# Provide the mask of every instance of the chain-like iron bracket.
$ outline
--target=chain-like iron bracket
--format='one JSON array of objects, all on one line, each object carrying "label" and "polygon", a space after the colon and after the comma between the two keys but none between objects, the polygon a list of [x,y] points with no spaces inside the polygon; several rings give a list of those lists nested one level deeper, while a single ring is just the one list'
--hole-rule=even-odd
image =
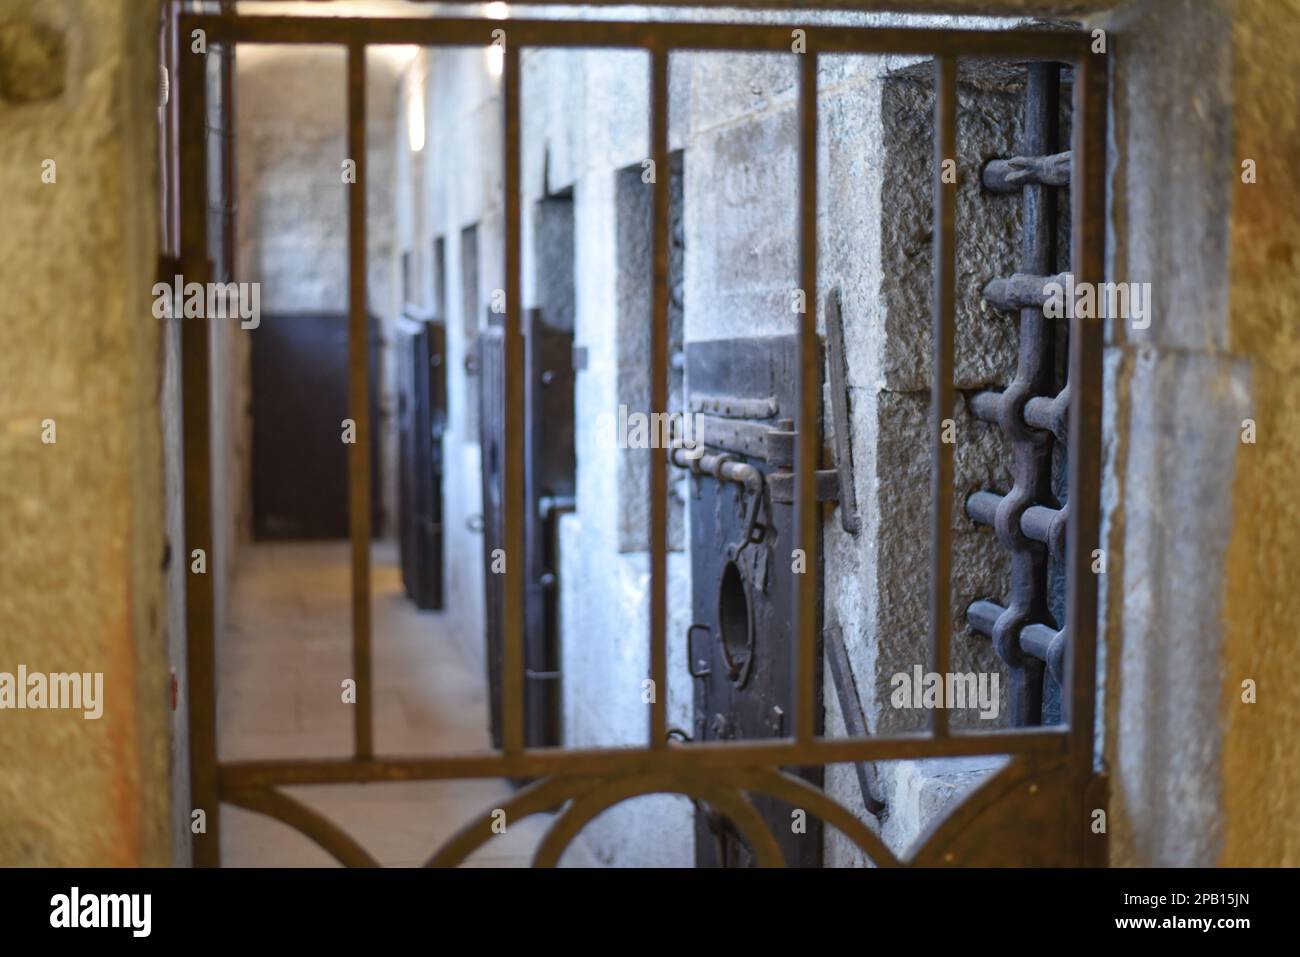
[{"label": "chain-like iron bracket", "polygon": [[1003,391],[984,390],[970,397],[970,410],[977,418],[1000,427],[1012,446],[1012,488],[1004,493],[981,489],[968,496],[964,510],[973,521],[993,529],[1001,546],[1011,555],[1010,589],[1004,602],[976,601],[968,607],[966,619],[975,632],[991,636],[996,653],[1009,669],[1012,726],[1038,725],[1044,721],[1043,668],[1060,684],[1067,637],[1065,631],[1048,625],[1049,558],[1064,559],[1068,506],[1053,508],[1052,481],[1053,443],[1065,439],[1069,386],[1053,396],[1055,350],[1066,345],[1056,343],[1053,325],[1043,313],[1050,283],[1064,283],[1066,276],[1053,274],[1058,260],[1056,198],[1051,189],[1070,187],[1071,152],[1057,152],[1060,68],[1056,63],[1033,63],[1027,72],[1024,155],[992,160],[982,171],[984,187],[998,193],[1021,192],[1024,228],[1019,269],[1010,276],[994,277],[983,289],[984,300],[996,310],[1019,314],[1019,351],[1015,376]]}]

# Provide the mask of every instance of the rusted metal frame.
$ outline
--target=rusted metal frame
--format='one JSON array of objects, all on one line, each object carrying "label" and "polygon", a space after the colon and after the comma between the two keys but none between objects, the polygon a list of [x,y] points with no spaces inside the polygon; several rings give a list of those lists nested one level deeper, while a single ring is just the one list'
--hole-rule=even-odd
[{"label": "rusted metal frame", "polygon": [[[224,40],[253,43],[312,43],[443,46],[488,46],[493,29],[507,28],[510,46],[572,48],[630,48],[687,51],[791,52],[793,23],[782,25],[715,23],[587,21],[576,31],[571,20],[493,20],[454,18],[369,18],[320,17],[187,15],[183,21],[185,36],[193,29],[207,30],[209,42]],[[1010,59],[1073,60],[1088,54],[1090,38],[1086,33],[1024,30],[938,30],[925,28],[822,26],[804,25],[807,48],[824,55],[839,53],[969,56]]]},{"label": "rusted metal frame", "polygon": [[819,648],[818,621],[818,587],[820,575],[819,539],[821,508],[816,499],[816,478],[821,448],[820,412],[821,388],[821,353],[817,330],[817,225],[818,121],[817,78],[818,50],[810,44],[799,57],[798,150],[799,283],[803,292],[804,310],[798,314],[798,359],[795,458],[796,463],[795,494],[794,549],[803,555],[803,572],[796,576],[791,620],[795,631],[794,654],[794,737],[803,747],[813,742],[817,733],[819,693],[816,683]]},{"label": "rusted metal frame", "polygon": [[278,820],[306,836],[346,867],[380,867],[379,862],[358,842],[345,831],[316,810],[274,788],[226,791],[222,798],[228,803]]},{"label": "rusted metal frame", "polygon": [[770,825],[756,810],[743,790],[733,787],[725,780],[719,782],[704,769],[687,774],[679,772],[666,774],[624,775],[601,782],[598,787],[575,799],[556,817],[535,850],[531,866],[545,868],[555,867],[564,851],[589,822],[612,806],[638,796],[657,793],[674,793],[686,795],[694,802],[707,802],[741,834],[752,849],[760,867],[783,867],[785,862]]},{"label": "rusted metal frame", "polygon": [[[854,0],[726,0],[724,7],[755,10],[782,11],[797,9],[817,11],[849,11],[860,12],[865,8],[892,9],[902,13],[927,14],[970,14],[970,7],[962,0],[878,0],[875,4]],[[1026,15],[1034,13],[1061,14],[1061,3],[1047,0],[985,0],[980,12],[990,14]],[[519,0],[512,0],[511,6],[547,8],[553,7],[587,8],[605,8],[627,5],[625,0]],[[637,5],[650,8],[702,7],[700,0],[648,0]],[[299,2],[304,0],[259,0],[264,3]],[[415,3],[438,3],[442,0],[410,0]],[[309,0],[309,2],[329,2],[329,0]]]},{"label": "rusted metal frame", "polygon": [[[1072,818],[1078,825],[1074,832],[1080,843],[1091,838],[1084,826],[1089,805],[1085,803],[1092,771],[1095,707],[1098,582],[1092,571],[1093,549],[1099,547],[1100,507],[1103,324],[1097,319],[1072,316],[1068,379],[1070,388],[1068,466],[1067,589],[1066,631],[1070,636],[1065,665],[1063,717],[1069,727],[1075,779],[1069,792],[1077,803]],[[1076,160],[1072,191],[1072,265],[1078,282],[1099,283],[1104,277],[1107,57],[1083,55],[1076,66],[1073,93],[1073,154]]]},{"label": "rusted metal frame", "polygon": [[226,762],[219,769],[223,790],[311,784],[479,778],[530,778],[551,775],[619,774],[693,766],[726,768],[747,767],[802,766],[870,761],[1006,754],[1063,755],[1071,739],[1061,728],[1036,728],[1010,731],[965,733],[938,740],[927,733],[854,739],[819,738],[807,743],[786,739],[694,742],[688,745],[654,749],[639,747],[582,749],[539,748],[508,754],[491,751],[441,757],[392,756],[364,761],[346,758],[298,760],[261,760]]},{"label": "rusted metal frame", "polygon": [[[651,326],[650,405],[652,414],[667,413],[669,380],[668,286],[670,213],[669,102],[669,53],[662,47],[651,51],[649,136],[653,166],[653,288]],[[667,485],[669,450],[652,448],[645,450],[650,459],[649,511],[650,577],[649,614],[651,700],[649,719],[649,747],[667,747],[667,548],[668,518]]]},{"label": "rusted metal frame", "polygon": [[[931,494],[932,500],[930,610],[930,655],[934,672],[944,676],[950,672],[953,478],[953,445],[945,439],[945,421],[954,415],[955,248],[956,244],[956,59],[945,56],[934,60],[934,124],[932,256],[933,262],[931,424]],[[948,714],[945,708],[931,709],[931,728],[936,738],[948,735]],[[954,175],[946,175],[948,164],[952,164]]]},{"label": "rusted metal frame", "polygon": [[[222,230],[223,247],[222,254],[222,263],[225,274],[222,278],[226,281],[233,280],[235,271],[237,215],[238,205],[235,126],[236,64],[236,44],[230,43],[224,45],[222,52],[220,87],[221,91],[221,151],[223,199],[222,206],[223,225]],[[223,10],[233,10],[233,0],[223,0]]]},{"label": "rusted metal frame", "polygon": [[[168,87],[168,99],[164,107],[164,121],[161,133],[163,154],[160,167],[162,206],[160,220],[163,255],[174,259],[180,257],[181,229],[179,175],[181,151],[179,145],[181,88],[182,84],[179,0],[166,0],[161,10],[161,56],[167,69]],[[172,276],[161,277],[170,281]]]},{"label": "rusted metal frame", "polygon": [[430,868],[447,868],[459,866],[471,855],[495,836],[494,824],[499,814],[504,813],[506,822],[517,822],[539,813],[547,813],[598,788],[602,782],[599,777],[591,776],[547,777],[532,781],[494,808],[488,809],[465,823],[428,858],[424,866]]},{"label": "rusted metal frame", "polygon": [[[969,15],[971,11],[969,0],[877,0],[873,3],[864,3],[860,0],[726,0],[718,7],[781,12],[796,9],[820,13],[829,10],[851,10],[860,14],[863,9],[894,10],[899,13]],[[1061,14],[1062,3],[1045,0],[985,0],[980,6],[980,13],[990,16],[1000,13],[1022,16],[1033,13]],[[593,8],[624,7],[628,0],[564,0],[511,0],[511,7],[570,7]],[[697,8],[708,7],[697,0],[648,0],[637,7],[658,8]],[[1093,0],[1087,7],[1103,8],[1116,6],[1118,0]],[[412,0],[412,3],[435,4],[440,0]],[[331,0],[312,0],[316,3],[330,3]],[[277,0],[263,0],[263,3],[276,3]],[[291,3],[295,0],[278,0],[282,3]],[[1077,9],[1085,4],[1073,4]]]},{"label": "rusted metal frame", "polygon": [[349,412],[354,424],[355,440],[348,448],[349,527],[351,551],[351,586],[352,664],[356,695],[353,715],[354,753],[359,761],[373,757],[373,692],[371,638],[371,583],[370,579],[371,505],[369,382],[369,345],[367,299],[366,239],[366,192],[368,183],[366,153],[366,46],[354,43],[348,47],[347,72],[348,151],[355,168],[355,179],[348,187],[349,287]]},{"label": "rusted metal frame", "polygon": [[[209,319],[176,317],[167,321],[181,323],[182,371],[181,376],[184,471],[184,537],[181,559],[186,569],[186,635],[188,722],[190,759],[191,807],[205,812],[206,830],[192,834],[193,863],[197,866],[220,866],[220,809],[216,706],[213,573],[220,556],[213,555]],[[210,277],[207,228],[206,56],[185,51],[179,55],[179,95],[184,98],[184,109],[176,110],[179,123],[179,253],[182,272],[188,282],[207,282]],[[210,574],[190,571],[190,557],[194,549],[203,549]]]},{"label": "rusted metal frame", "polygon": [[506,307],[503,349],[504,353],[505,445],[503,452],[503,515],[506,562],[503,597],[502,712],[502,749],[507,755],[524,750],[524,576],[525,471],[524,354],[521,300],[522,242],[520,45],[512,30],[503,53],[502,96],[504,118],[503,157],[504,182],[505,244],[504,256]]},{"label": "rusted metal frame", "polygon": [[[1051,731],[1025,731],[1021,732],[969,735],[939,740],[917,735],[864,740],[755,743],[696,745],[688,749],[655,749],[651,752],[611,750],[567,751],[545,749],[502,754],[498,752],[428,759],[412,759],[233,763],[220,768],[222,785],[231,788],[263,787],[278,783],[295,783],[429,779],[455,777],[499,777],[543,774],[624,773],[640,768],[696,763],[721,767],[764,766],[797,763],[827,763],[968,754],[1011,753],[1055,753],[1064,750],[1065,735]],[[510,81],[506,80],[507,150],[507,182],[509,187],[512,151],[515,165],[514,188],[507,194],[507,282],[517,286],[518,268],[509,268],[511,256],[518,254],[518,155],[517,78],[514,83],[515,135],[511,137]],[[1015,36],[1009,32],[998,34],[972,34],[965,39],[975,44],[970,50],[988,55],[990,46],[998,46]],[[1027,45],[1022,49],[1009,50],[1006,55],[1052,56],[1041,48],[1042,33],[1020,38]],[[605,43],[595,42],[585,36],[578,40],[571,37],[542,45],[567,46],[623,45],[617,36],[605,36]],[[954,36],[924,32],[924,46],[915,47],[917,53],[948,45],[934,42],[941,36],[951,40]],[[752,47],[759,49],[786,49],[788,34],[782,31],[763,40],[771,46]],[[517,47],[507,50],[505,76],[517,75]],[[891,41],[877,48],[906,50],[912,47],[895,45],[899,40],[898,31],[889,31]],[[801,483],[800,501],[807,505],[812,483],[805,477]],[[511,242],[510,193],[514,193],[516,212],[514,227],[515,241]],[[273,41],[275,30],[256,37],[240,37],[246,42]],[[842,48],[847,52],[870,52],[871,47],[857,42]],[[462,40],[466,43],[481,43],[482,24],[469,20],[481,35]],[[337,39],[352,46],[356,35],[350,28]],[[742,44],[738,46],[732,36],[723,47],[711,45],[704,48],[751,48]],[[301,38],[306,42],[322,42],[322,37],[313,30]],[[508,296],[507,311],[518,308],[518,294]],[[812,227],[815,241],[815,188],[812,193]],[[813,107],[815,111],[815,66],[811,70]],[[185,25],[194,28],[189,22],[213,19],[189,17]],[[826,49],[837,50],[841,44],[828,42]],[[1091,722],[1082,734],[1090,740]],[[801,212],[805,212],[806,196],[801,196]],[[409,43],[413,39],[405,33],[401,39]],[[814,123],[811,133],[814,147],[816,132]],[[870,37],[847,37],[861,42]],[[815,292],[815,281],[805,285]],[[1095,614],[1095,586],[1093,582],[1093,605]],[[396,26],[391,20],[380,27]],[[737,28],[749,34],[753,28]],[[807,274],[807,258],[801,271]],[[211,657],[210,633],[207,654]],[[518,335],[518,322],[511,323]],[[870,31],[878,41],[881,34]],[[815,187],[815,166],[811,174]]]}]

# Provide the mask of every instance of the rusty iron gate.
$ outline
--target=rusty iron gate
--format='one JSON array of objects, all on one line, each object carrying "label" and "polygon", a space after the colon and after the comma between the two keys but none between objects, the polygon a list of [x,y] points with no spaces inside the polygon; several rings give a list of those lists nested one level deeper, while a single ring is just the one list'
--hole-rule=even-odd
[{"label": "rusty iron gate", "polygon": [[[503,444],[499,466],[504,540],[507,554],[524,556],[525,344],[521,290],[520,50],[534,47],[619,48],[645,51],[650,63],[650,141],[656,169],[669,170],[667,85],[672,51],[769,52],[798,58],[799,288],[809,291],[793,347],[797,368],[789,545],[818,568],[821,355],[817,332],[818,61],[828,54],[904,54],[934,58],[933,326],[930,671],[950,672],[953,449],[941,440],[941,424],[953,407],[956,187],[942,176],[943,160],[956,157],[957,62],[964,57],[1066,65],[1073,70],[1072,148],[1070,152],[1071,269],[1077,282],[1099,282],[1103,272],[1106,57],[1091,53],[1086,33],[1016,29],[992,31],[734,23],[258,17],[180,15],[175,53],[182,107],[175,110],[178,229],[172,246],[188,281],[208,279],[205,54],[190,53],[189,38],[200,29],[211,44],[324,43],[347,51],[348,154],[356,161],[356,183],[349,191],[350,412],[362,433],[349,449],[353,668],[357,686],[352,757],[220,762],[217,750],[212,578],[189,575],[186,614],[193,806],[207,811],[208,828],[193,838],[195,864],[218,866],[222,802],[261,812],[296,828],[346,864],[375,865],[372,856],[338,826],[281,790],[297,785],[470,778],[531,779],[499,808],[512,820],[562,808],[535,854],[534,864],[552,866],[586,823],[612,805],[646,793],[676,792],[705,803],[734,827],[761,866],[785,864],[780,843],[753,803],[761,798],[800,808],[850,839],[874,865],[1077,864],[1097,861],[1098,838],[1089,833],[1090,812],[1104,801],[1104,780],[1093,771],[1097,584],[1090,567],[1098,536],[1102,326],[1094,320],[1070,319],[1068,388],[1053,397],[1041,392],[1047,380],[1015,381],[1003,396],[980,400],[1011,432],[1049,428],[1067,441],[1069,507],[1047,524],[1065,568],[1065,619],[1053,640],[1061,677],[1060,722],[979,733],[951,729],[944,709],[934,710],[926,733],[828,738],[819,732],[821,642],[816,575],[796,575],[790,630],[789,715],[767,738],[681,742],[668,734],[665,693],[647,703],[648,737],[640,747],[569,749],[528,746],[525,736],[525,563],[510,561],[501,580],[501,745],[488,752],[433,756],[380,756],[373,747],[371,681],[369,371],[366,356],[366,47],[375,43],[465,48],[504,44],[502,74],[506,313],[501,332]],[[791,768],[974,755],[1008,755],[1006,764],[901,856],[890,851],[873,829]],[[184,320],[182,335],[186,550],[212,547],[209,320]],[[997,533],[1031,557],[1022,581],[1030,582],[989,625],[1001,650],[1034,646],[1042,563],[1032,499],[1043,474],[1025,467],[994,514]],[[658,689],[667,689],[667,450],[660,450],[662,468],[650,468],[650,678]],[[651,410],[666,410],[670,375],[668,346],[669,176],[654,182]],[[493,809],[486,808],[429,858],[430,865],[454,865],[492,838]],[[1026,186],[1031,204],[1041,187],[1059,184],[1061,159],[1024,157],[1002,185]],[[832,671],[844,666],[828,641]],[[992,608],[971,613],[988,625]]]}]

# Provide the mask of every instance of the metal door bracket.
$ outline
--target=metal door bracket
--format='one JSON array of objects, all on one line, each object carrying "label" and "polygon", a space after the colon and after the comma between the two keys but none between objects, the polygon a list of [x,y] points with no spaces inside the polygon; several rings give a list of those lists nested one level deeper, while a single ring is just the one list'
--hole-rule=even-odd
[{"label": "metal door bracket", "polygon": [[829,381],[835,462],[838,477],[841,524],[845,532],[856,535],[860,527],[857,508],[852,457],[847,370],[847,357],[844,343],[842,314],[839,290],[835,288],[827,298],[825,319],[828,348]]},{"label": "metal door bracket", "polygon": [[[842,477],[839,471],[834,469],[822,469],[817,471],[815,477],[815,499],[820,502],[839,502],[842,489]],[[795,500],[795,486],[796,472],[783,470],[770,474],[768,482],[772,502],[778,504],[793,504]]]},{"label": "metal door bracket", "polygon": [[[834,623],[825,630],[825,648],[847,735],[854,738],[866,737],[868,733],[866,720],[853,677],[849,658],[840,626]],[[869,812],[879,818],[883,818],[887,812],[887,806],[880,796],[880,788],[874,764],[870,762],[858,762],[854,764],[864,805]]]}]

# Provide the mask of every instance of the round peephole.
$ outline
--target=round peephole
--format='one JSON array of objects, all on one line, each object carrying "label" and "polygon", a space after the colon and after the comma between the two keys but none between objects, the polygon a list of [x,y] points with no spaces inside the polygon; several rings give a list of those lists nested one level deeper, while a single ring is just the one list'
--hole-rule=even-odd
[{"label": "round peephole", "polygon": [[730,680],[737,686],[743,686],[748,679],[752,667],[754,638],[754,630],[747,585],[740,567],[733,561],[728,561],[724,567],[719,587],[718,607],[719,633],[722,653]]}]

